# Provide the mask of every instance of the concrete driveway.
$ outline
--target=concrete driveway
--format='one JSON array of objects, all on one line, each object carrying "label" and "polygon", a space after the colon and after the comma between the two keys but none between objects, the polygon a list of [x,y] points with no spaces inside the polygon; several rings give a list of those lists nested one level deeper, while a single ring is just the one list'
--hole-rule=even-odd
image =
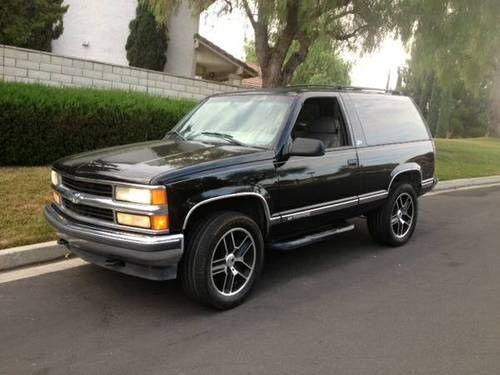
[{"label": "concrete driveway", "polygon": [[284,254],[271,254],[266,261],[265,272],[252,297],[242,307],[226,312],[215,312],[192,303],[184,297],[175,282],[149,282],[87,265],[53,273],[0,284],[0,374],[268,374],[476,374],[500,374],[500,187],[456,192],[427,197],[421,200],[420,221],[412,241],[403,248],[385,248],[372,242],[361,219],[356,231],[340,235],[336,240]]}]

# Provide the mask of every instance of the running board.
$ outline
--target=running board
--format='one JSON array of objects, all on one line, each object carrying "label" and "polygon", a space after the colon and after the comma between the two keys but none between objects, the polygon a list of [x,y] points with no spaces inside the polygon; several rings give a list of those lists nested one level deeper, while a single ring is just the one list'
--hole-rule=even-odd
[{"label": "running board", "polygon": [[280,251],[287,251],[329,239],[340,233],[351,231],[355,228],[355,224],[348,224],[348,225],[331,229],[321,232],[306,235],[302,237],[289,241],[272,243],[270,246],[272,249]]}]

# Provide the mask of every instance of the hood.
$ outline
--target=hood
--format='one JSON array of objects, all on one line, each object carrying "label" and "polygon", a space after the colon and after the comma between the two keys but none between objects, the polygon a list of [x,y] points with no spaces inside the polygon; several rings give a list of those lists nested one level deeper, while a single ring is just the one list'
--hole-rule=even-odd
[{"label": "hood", "polygon": [[194,169],[196,172],[256,160],[253,154],[260,153],[269,157],[270,151],[263,151],[259,149],[229,145],[218,145],[176,140],[161,140],[113,147],[79,154],[61,159],[54,164],[54,168],[62,172],[82,177],[116,180],[146,184],[150,183],[155,177],[167,175],[177,172],[176,175],[185,174]]}]

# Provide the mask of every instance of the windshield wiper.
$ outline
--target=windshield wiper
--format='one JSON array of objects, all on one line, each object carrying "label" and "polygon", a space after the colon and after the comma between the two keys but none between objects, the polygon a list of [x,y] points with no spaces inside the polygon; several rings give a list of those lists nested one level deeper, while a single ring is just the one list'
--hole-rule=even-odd
[{"label": "windshield wiper", "polygon": [[246,145],[238,141],[231,135],[223,133],[216,132],[212,132],[204,131],[205,132],[198,133],[198,134],[211,136],[223,139],[227,141],[229,143],[235,145],[249,147]]}]

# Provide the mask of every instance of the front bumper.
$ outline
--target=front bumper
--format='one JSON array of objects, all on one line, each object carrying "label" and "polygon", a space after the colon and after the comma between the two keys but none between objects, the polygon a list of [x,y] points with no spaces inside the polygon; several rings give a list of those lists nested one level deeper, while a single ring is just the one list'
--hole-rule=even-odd
[{"label": "front bumper", "polygon": [[45,207],[45,216],[48,222],[71,251],[85,260],[103,267],[145,278],[157,280],[171,279],[176,277],[177,265],[183,255],[184,236],[180,234],[156,235],[138,234],[100,228],[75,221],[63,215],[54,205],[50,204]]}]

